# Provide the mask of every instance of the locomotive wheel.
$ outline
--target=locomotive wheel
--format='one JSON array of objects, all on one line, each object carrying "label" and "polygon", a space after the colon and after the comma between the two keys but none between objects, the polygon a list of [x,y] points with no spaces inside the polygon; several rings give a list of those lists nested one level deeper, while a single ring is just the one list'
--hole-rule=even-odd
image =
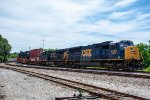
[{"label": "locomotive wheel", "polygon": [[132,71],[130,72],[134,71],[134,67],[129,66],[128,71]]},{"label": "locomotive wheel", "polygon": [[80,65],[76,65],[78,64],[74,65],[75,68],[80,69]]},{"label": "locomotive wheel", "polygon": [[73,66],[72,62],[71,64],[70,62],[68,65],[69,68],[72,68]]},{"label": "locomotive wheel", "polygon": [[63,64],[61,63],[60,62],[59,67],[63,67]]},{"label": "locomotive wheel", "polygon": [[56,66],[59,67],[61,66],[60,63],[57,63]]}]

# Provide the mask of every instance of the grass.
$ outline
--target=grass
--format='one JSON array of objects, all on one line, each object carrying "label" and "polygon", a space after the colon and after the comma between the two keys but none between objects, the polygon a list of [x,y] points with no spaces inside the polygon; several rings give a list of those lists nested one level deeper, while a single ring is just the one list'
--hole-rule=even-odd
[{"label": "grass", "polygon": [[[92,69],[106,69],[108,68],[100,67],[87,67],[85,68]],[[150,64],[149,67],[147,67],[142,70],[136,70],[139,71],[150,72]],[[85,67],[80,67],[83,68]]]},{"label": "grass", "polygon": [[143,69],[143,71],[148,72],[150,72],[150,66],[148,67]]},{"label": "grass", "polygon": [[85,68],[94,69],[106,69],[108,68],[100,67],[87,67]]}]

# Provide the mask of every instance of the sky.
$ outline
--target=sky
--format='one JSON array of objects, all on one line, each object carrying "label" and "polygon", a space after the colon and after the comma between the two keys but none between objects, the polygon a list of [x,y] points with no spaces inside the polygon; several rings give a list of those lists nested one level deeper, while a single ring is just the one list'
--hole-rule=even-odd
[{"label": "sky", "polygon": [[72,47],[77,46],[81,46],[108,41],[113,41],[117,42],[123,40],[130,40],[134,42],[134,44],[143,43],[148,43],[148,40],[150,40],[150,0],[0,0],[0,33],[3,37],[7,38],[9,42],[12,46],[12,52],[16,52],[28,50],[30,45],[30,49],[39,48],[43,47],[43,36],[44,38],[44,48],[59,48],[57,49]]}]

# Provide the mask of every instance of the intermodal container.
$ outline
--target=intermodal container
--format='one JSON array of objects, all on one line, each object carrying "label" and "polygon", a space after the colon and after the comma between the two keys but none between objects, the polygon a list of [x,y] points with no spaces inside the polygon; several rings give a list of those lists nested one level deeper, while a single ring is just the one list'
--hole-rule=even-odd
[{"label": "intermodal container", "polygon": [[43,50],[44,49],[34,49],[30,51],[30,57],[38,57],[42,56]]}]

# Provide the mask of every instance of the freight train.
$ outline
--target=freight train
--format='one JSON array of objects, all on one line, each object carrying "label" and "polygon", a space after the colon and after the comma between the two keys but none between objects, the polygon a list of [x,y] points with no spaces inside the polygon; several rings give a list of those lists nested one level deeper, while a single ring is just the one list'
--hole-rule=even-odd
[{"label": "freight train", "polygon": [[135,46],[134,46],[133,42],[129,40],[123,40],[119,42],[108,41],[100,43],[90,45],[86,46],[81,46],[63,49],[60,49],[52,51],[43,51],[43,49],[35,49],[28,51],[23,52],[21,51],[18,56],[17,61],[18,63],[31,64],[41,65],[54,66],[63,67],[78,68],[85,67],[85,68],[89,66],[90,67],[94,67],[98,66],[106,68],[110,70],[119,70],[132,71],[138,69],[142,69],[143,63],[142,65],[142,61],[138,48]]}]

